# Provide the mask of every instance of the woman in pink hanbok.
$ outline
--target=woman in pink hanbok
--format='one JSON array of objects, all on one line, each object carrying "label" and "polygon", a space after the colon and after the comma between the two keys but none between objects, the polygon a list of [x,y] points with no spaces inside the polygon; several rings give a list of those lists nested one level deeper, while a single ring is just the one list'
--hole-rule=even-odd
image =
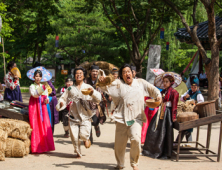
[{"label": "woman in pink hanbok", "polygon": [[[144,110],[147,120],[147,122],[145,123],[143,123],[141,135],[141,144],[145,144],[144,143],[146,139],[146,135],[148,127],[153,117],[156,113],[158,109],[158,107],[153,109],[152,109],[147,106],[146,105],[145,112]],[[149,97],[145,97],[145,101],[148,99],[152,99]]]},{"label": "woman in pink hanbok", "polygon": [[[31,85],[29,90],[31,95],[29,103],[29,117],[30,125],[33,130],[31,136],[31,152],[34,153],[42,153],[55,150],[53,135],[50,123],[49,114],[48,116],[47,108],[46,104],[49,102],[48,97],[48,92],[46,88],[43,84],[40,83],[44,77],[43,78],[42,72],[46,71],[45,68],[41,67],[40,70],[39,70],[35,68],[29,71],[32,75],[34,71],[34,75],[33,77],[35,82]],[[31,79],[29,75],[28,77]]]}]

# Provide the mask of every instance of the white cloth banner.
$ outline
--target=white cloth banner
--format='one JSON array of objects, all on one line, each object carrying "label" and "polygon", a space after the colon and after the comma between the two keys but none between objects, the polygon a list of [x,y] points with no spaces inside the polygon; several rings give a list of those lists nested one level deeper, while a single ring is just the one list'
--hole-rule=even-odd
[{"label": "white cloth banner", "polygon": [[158,69],[160,65],[161,50],[161,46],[159,45],[150,45],[149,48],[149,53],[148,57],[147,70],[146,79],[149,83],[154,84],[154,80],[156,76],[155,75],[150,69]]}]

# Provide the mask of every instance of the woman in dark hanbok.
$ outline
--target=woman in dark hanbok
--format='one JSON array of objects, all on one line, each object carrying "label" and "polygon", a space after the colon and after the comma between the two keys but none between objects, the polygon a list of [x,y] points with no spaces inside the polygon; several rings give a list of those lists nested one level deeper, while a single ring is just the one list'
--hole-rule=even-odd
[{"label": "woman in dark hanbok", "polygon": [[182,79],[178,74],[170,72],[166,73],[164,73],[156,77],[155,82],[155,86],[164,90],[161,92],[163,97],[163,102],[160,108],[151,121],[147,131],[146,139],[144,145],[142,155],[147,156],[154,158],[170,158],[172,153],[173,143],[174,138],[173,133],[173,122],[176,121],[177,109],[177,105],[179,97],[179,93],[174,89],[172,89],[176,87],[181,83]]},{"label": "woman in dark hanbok", "polygon": [[49,103],[51,111],[51,117],[52,129],[53,134],[54,132],[54,125],[59,123],[59,113],[56,109],[56,106],[58,102],[56,96],[56,92],[55,88],[52,83],[51,81],[47,81],[47,82],[51,88],[52,90],[51,94],[48,95],[52,97],[52,99],[50,103]]},{"label": "woman in dark hanbok", "polygon": [[4,82],[6,86],[6,88],[4,94],[4,100],[6,100],[10,102],[14,100],[16,100],[22,102],[22,97],[20,88],[19,79],[20,78],[22,77],[19,77],[13,74],[11,71],[13,68],[16,68],[16,63],[15,63],[12,61],[8,63],[7,68],[8,72],[5,76],[4,78]]}]

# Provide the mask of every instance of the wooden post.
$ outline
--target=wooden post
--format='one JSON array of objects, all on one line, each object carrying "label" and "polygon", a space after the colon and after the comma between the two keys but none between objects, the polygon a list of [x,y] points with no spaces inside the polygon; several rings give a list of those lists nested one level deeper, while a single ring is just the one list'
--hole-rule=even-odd
[{"label": "wooden post", "polygon": [[179,131],[179,135],[178,144],[177,151],[176,160],[178,163],[180,151],[180,147],[181,139],[182,131]]},{"label": "wooden post", "polygon": [[222,134],[222,123],[221,121],[220,129],[219,142],[218,149],[218,153],[217,162],[220,162],[221,148]]},{"label": "wooden post", "polygon": [[4,69],[4,75],[6,75],[5,60],[4,51],[4,42],[2,37],[3,52],[3,57]]},{"label": "wooden post", "polygon": [[210,145],[211,129],[212,125],[213,124],[210,124],[212,123],[208,124],[207,138],[206,149],[207,147],[206,154],[208,154],[209,150],[208,152]]},{"label": "wooden post", "polygon": [[196,142],[196,148],[198,148],[199,136],[199,127],[198,125],[197,129]]}]

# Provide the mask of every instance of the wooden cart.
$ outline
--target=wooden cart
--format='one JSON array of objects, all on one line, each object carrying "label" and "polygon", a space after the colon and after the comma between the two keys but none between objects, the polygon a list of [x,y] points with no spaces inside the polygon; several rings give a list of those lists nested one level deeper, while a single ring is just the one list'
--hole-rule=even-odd
[{"label": "wooden cart", "polygon": [[[189,121],[182,123],[174,122],[174,128],[178,130],[179,132],[179,137],[178,142],[177,151],[173,150],[173,152],[176,156],[176,161],[180,160],[179,159],[179,157],[217,157],[217,162],[220,162],[221,147],[222,133],[222,113],[220,112],[221,113],[213,116],[198,119],[198,120]],[[195,147],[188,147],[190,148],[180,147],[180,144],[183,143],[187,143],[185,142],[181,142],[181,136],[183,130],[186,130],[197,127],[197,130],[196,141],[192,142],[188,142],[190,143],[194,143],[196,144]],[[219,141],[218,148],[218,152],[216,153],[210,150],[210,143],[211,133],[212,123],[216,123],[217,122],[221,122],[220,125]],[[207,136],[206,146],[203,145],[199,143],[199,127],[204,125],[208,125]],[[180,154],[180,150],[196,150],[200,152],[199,154]]]},{"label": "wooden cart", "polygon": [[29,118],[28,115],[25,115],[18,112],[10,111],[12,110],[6,110],[9,109],[13,109],[14,106],[10,106],[6,108],[3,108],[5,109],[0,108],[0,115],[4,116],[11,119],[23,120],[24,121],[29,122]]}]

